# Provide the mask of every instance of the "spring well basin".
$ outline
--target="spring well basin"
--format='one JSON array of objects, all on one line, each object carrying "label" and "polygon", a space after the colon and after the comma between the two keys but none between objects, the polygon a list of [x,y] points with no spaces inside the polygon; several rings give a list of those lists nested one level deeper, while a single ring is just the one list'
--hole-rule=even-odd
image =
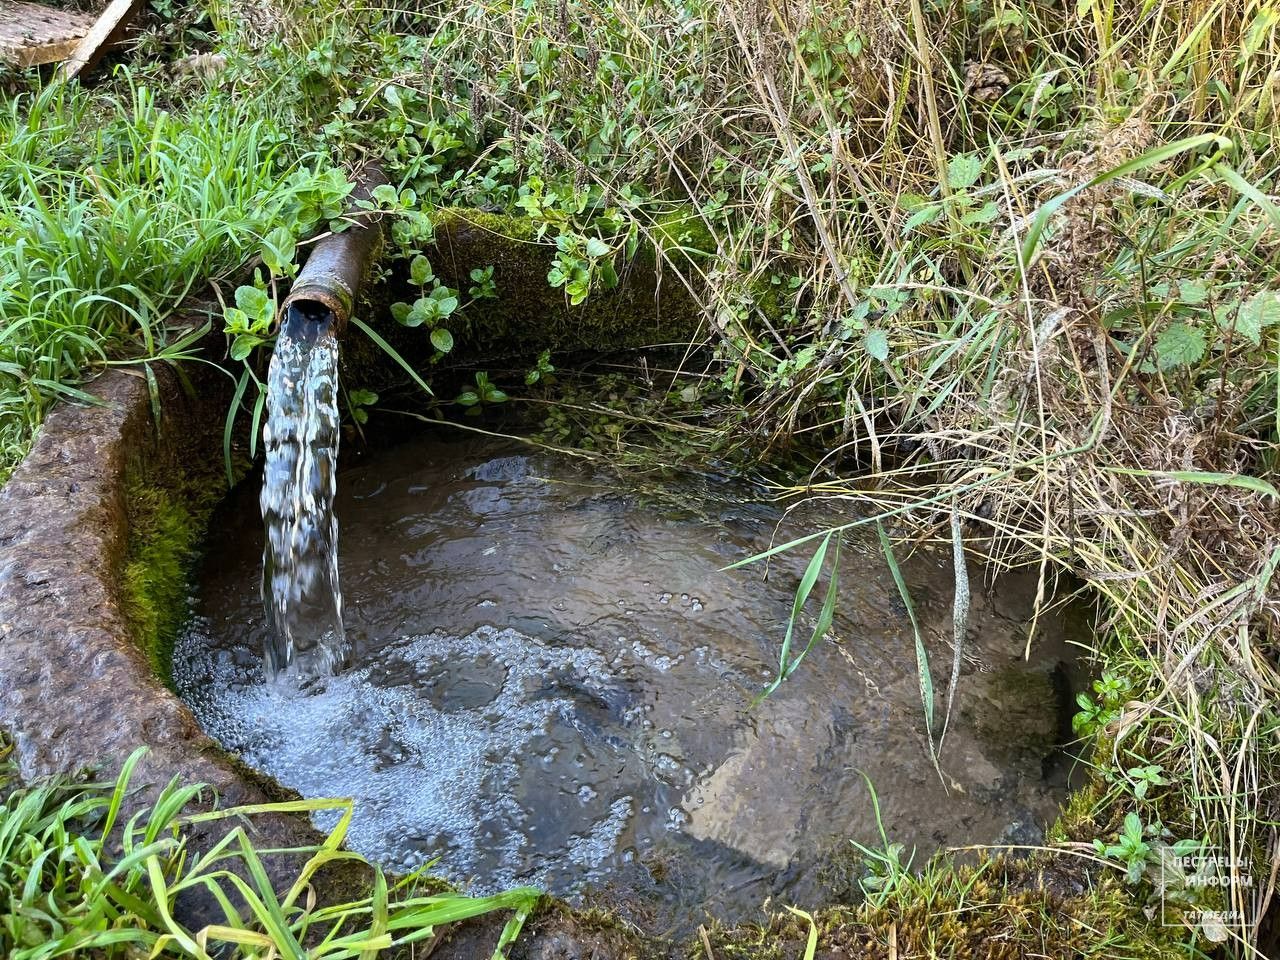
[{"label": "spring well basin", "polygon": [[[988,585],[976,568],[957,706],[935,771],[926,737],[912,625],[871,527],[846,534],[835,626],[790,679],[759,705],[752,702],[777,669],[778,653],[812,544],[741,569],[724,568],[786,539],[850,519],[847,502],[784,514],[757,487],[700,475],[648,484],[602,467],[507,441],[419,436],[346,461],[339,475],[340,562],[350,658],[335,677],[263,676],[264,617],[260,597],[262,535],[253,483],[242,485],[215,517],[190,625],[174,650],[174,682],[204,728],[227,748],[306,796],[352,796],[357,803],[348,843],[384,866],[401,871],[435,860],[435,871],[478,892],[531,883],[571,898],[597,893],[656,933],[684,933],[708,914],[728,921],[755,918],[766,897],[811,906],[848,894],[857,870],[850,841],[882,845],[868,783],[875,785],[885,834],[921,861],[944,845],[1036,842],[1066,793],[1068,763],[1059,746],[1070,698],[1068,637],[1080,635],[1075,614],[1043,613],[1026,658],[1035,578],[1011,573]],[[940,727],[951,660],[953,577],[947,551],[923,551],[902,566],[933,669]],[[808,642],[822,587],[796,627],[795,649]]]}]

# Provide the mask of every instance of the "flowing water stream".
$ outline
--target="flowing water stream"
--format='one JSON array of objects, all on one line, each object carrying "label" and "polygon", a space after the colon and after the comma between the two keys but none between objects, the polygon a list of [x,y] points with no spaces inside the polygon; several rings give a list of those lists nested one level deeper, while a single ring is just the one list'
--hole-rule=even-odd
[{"label": "flowing water stream", "polygon": [[[260,537],[249,484],[227,501],[214,524],[192,621],[175,652],[174,681],[206,729],[232,751],[307,796],[353,796],[357,801],[350,845],[389,868],[404,870],[438,858],[437,871],[480,892],[528,882],[571,897],[598,890],[655,930],[686,931],[708,912],[726,919],[750,918],[768,895],[811,906],[848,893],[858,869],[849,842],[882,843],[864,773],[878,792],[887,837],[923,858],[945,844],[1036,842],[1065,794],[1067,762],[1058,748],[1070,698],[1068,637],[1080,628],[1061,613],[1044,615],[1029,659],[1022,658],[1036,585],[1031,577],[1005,576],[990,586],[976,569],[961,691],[937,775],[925,740],[910,621],[873,535],[846,538],[839,609],[830,636],[777,692],[755,708],[751,700],[776,670],[778,648],[807,556],[802,551],[734,571],[724,567],[784,539],[849,518],[847,504],[785,516],[750,485],[711,476],[684,477],[649,486],[593,465],[502,441],[446,440],[423,435],[345,463],[335,499],[343,530],[346,666],[334,675],[264,674],[261,652],[273,636],[258,599]],[[920,553],[903,568],[942,692],[950,665],[952,575],[947,550]],[[318,465],[305,472],[324,493],[333,479]]]},{"label": "flowing water stream", "polygon": [[259,503],[266,535],[262,559],[261,596],[269,628],[262,642],[267,672],[274,674],[294,663],[306,674],[329,673],[341,663],[346,648],[337,554],[337,518],[334,508],[340,427],[337,403],[338,347],[327,313],[317,317],[296,306],[289,309],[269,368],[266,424],[264,430],[265,464]]}]

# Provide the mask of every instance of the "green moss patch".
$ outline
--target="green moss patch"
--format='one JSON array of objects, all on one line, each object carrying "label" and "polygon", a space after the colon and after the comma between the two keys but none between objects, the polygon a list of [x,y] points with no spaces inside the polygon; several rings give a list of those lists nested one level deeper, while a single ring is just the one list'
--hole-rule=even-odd
[{"label": "green moss patch", "polygon": [[[906,877],[880,902],[819,910],[812,916],[818,932],[819,957],[853,957],[879,960],[894,957],[923,957],[965,960],[1028,960],[1033,957],[1076,958],[1111,956],[1148,960],[1175,955],[1186,934],[1181,928],[1153,925],[1127,889],[1111,876],[1091,876],[1084,860],[1067,855],[1016,859],[1001,857],[964,867],[939,859],[919,877]],[[717,959],[792,960],[803,956],[811,925],[806,917],[780,911],[766,923],[709,930],[708,940]],[[703,948],[692,942],[686,955],[703,956]]]},{"label": "green moss patch", "polygon": [[[128,472],[125,487],[128,536],[121,581],[121,598],[136,643],[146,655],[156,675],[172,689],[171,661],[174,642],[189,613],[190,573],[199,554],[212,511],[224,491],[220,462],[200,467],[135,463]],[[238,458],[237,466],[241,471],[245,464]]]},{"label": "green moss patch", "polygon": [[172,685],[171,662],[173,643],[187,613],[187,574],[196,555],[208,512],[192,507],[183,497],[161,487],[147,485],[138,479],[132,479],[126,487],[129,521],[129,537],[122,582],[125,609],[131,621],[135,638],[148,657],[155,672],[167,685]]}]

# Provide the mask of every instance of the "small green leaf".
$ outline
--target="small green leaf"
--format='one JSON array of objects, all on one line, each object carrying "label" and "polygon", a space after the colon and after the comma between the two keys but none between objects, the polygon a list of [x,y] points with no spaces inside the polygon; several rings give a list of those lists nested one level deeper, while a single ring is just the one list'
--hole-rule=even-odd
[{"label": "small green leaf", "polygon": [[398,195],[396,189],[392,186],[388,184],[383,184],[373,189],[371,196],[373,200],[377,202],[381,207],[386,208],[393,207],[398,205]]},{"label": "small green leaf", "polygon": [[599,238],[592,237],[586,240],[586,253],[589,257],[596,258],[602,257],[607,255],[611,252],[611,248]]},{"label": "small green leaf", "polygon": [[402,322],[404,326],[415,328],[429,321],[434,320],[436,314],[434,303],[427,298],[419,298],[410,309],[408,314]]},{"label": "small green leaf", "polygon": [[434,278],[433,270],[427,258],[419,254],[412,259],[410,267],[410,279],[416,286],[426,287]]},{"label": "small green leaf", "polygon": [[1190,305],[1198,305],[1204,303],[1208,296],[1208,290],[1204,284],[1190,280],[1183,280],[1179,285],[1179,299],[1184,303]]},{"label": "small green leaf", "polygon": [[1241,306],[1234,322],[1234,329],[1255,345],[1261,344],[1262,330],[1280,322],[1280,291],[1266,290],[1256,294]]},{"label": "small green leaf", "polygon": [[264,316],[271,317],[274,313],[274,306],[266,292],[251,285],[244,285],[237,287],[234,296],[236,306],[250,318],[254,320],[261,320]]},{"label": "small green leaf", "polygon": [[887,361],[889,354],[889,341],[885,332],[878,329],[872,329],[867,331],[864,338],[864,346],[868,353],[875,359],[882,362]]},{"label": "small green leaf", "polygon": [[473,407],[480,403],[480,397],[475,391],[464,391],[458,395],[455,402],[465,407]]},{"label": "small green leaf", "polygon": [[903,226],[903,233],[905,234],[917,229],[922,226],[936,221],[942,212],[943,208],[942,204],[929,204],[924,206],[911,215]]},{"label": "small green leaf", "polygon": [[252,334],[241,334],[234,339],[229,353],[234,361],[244,361],[263,340]]},{"label": "small green leaf", "polygon": [[1129,838],[1135,840],[1141,840],[1143,833],[1143,828],[1142,821],[1136,813],[1131,812],[1126,815],[1124,822],[1124,835]]},{"label": "small green leaf", "polygon": [[1198,362],[1204,355],[1206,347],[1205,337],[1198,329],[1181,322],[1172,323],[1160,336],[1154,345],[1159,370],[1166,371],[1179,367],[1187,367]]},{"label": "small green leaf", "polygon": [[468,292],[473,299],[489,299],[497,297],[497,289],[493,279],[494,269],[493,264],[483,267],[478,267],[471,270],[469,275],[473,283]]},{"label": "small green leaf", "polygon": [[391,304],[390,310],[393,317],[397,322],[403,325],[407,325],[412,309],[408,303],[402,302],[396,302]]},{"label": "small green leaf", "polygon": [[965,225],[972,226],[983,225],[993,222],[998,216],[1000,211],[998,205],[993,201],[988,201],[983,206],[964,215],[961,220]]},{"label": "small green leaf", "polygon": [[287,228],[280,226],[270,231],[263,239],[260,248],[260,255],[264,263],[273,276],[284,276],[292,273],[296,254],[296,240]]},{"label": "small green leaf", "polygon": [[451,333],[446,329],[442,328],[438,328],[431,331],[430,338],[432,345],[441,353],[448,353],[454,348],[454,339]]},{"label": "small green leaf", "polygon": [[243,310],[233,307],[228,307],[224,312],[224,329],[227,334],[236,334],[248,332],[249,327],[248,317]]},{"label": "small green leaf", "polygon": [[981,174],[982,164],[980,159],[974,154],[969,153],[958,155],[952,158],[948,165],[947,173],[948,185],[954,190],[964,190],[973,185]]},{"label": "small green leaf", "polygon": [[449,316],[457,309],[459,302],[455,291],[442,285],[434,288],[430,295],[430,299],[433,303],[436,317],[441,318]]}]

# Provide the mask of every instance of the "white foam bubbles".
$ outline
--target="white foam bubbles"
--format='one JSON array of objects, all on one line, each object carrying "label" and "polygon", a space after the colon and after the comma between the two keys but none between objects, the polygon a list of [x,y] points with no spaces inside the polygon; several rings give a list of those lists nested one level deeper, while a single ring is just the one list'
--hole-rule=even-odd
[{"label": "white foam bubbles", "polygon": [[[514,630],[485,627],[463,638],[438,634],[405,638],[383,648],[360,669],[334,677],[302,678],[292,673],[267,681],[251,659],[213,651],[198,623],[184,637],[174,659],[175,682],[207,732],[251,764],[307,797],[350,796],[357,800],[347,844],[392,870],[408,870],[439,856],[439,872],[458,882],[481,877],[474,890],[496,890],[515,883],[540,883],[554,888],[590,879],[616,853],[634,807],[630,794],[610,792],[628,762],[626,745],[593,738],[591,724],[576,715],[575,699],[599,699],[606,691],[608,673],[600,653],[584,648],[552,647]],[[333,816],[317,822],[330,827]]]}]

